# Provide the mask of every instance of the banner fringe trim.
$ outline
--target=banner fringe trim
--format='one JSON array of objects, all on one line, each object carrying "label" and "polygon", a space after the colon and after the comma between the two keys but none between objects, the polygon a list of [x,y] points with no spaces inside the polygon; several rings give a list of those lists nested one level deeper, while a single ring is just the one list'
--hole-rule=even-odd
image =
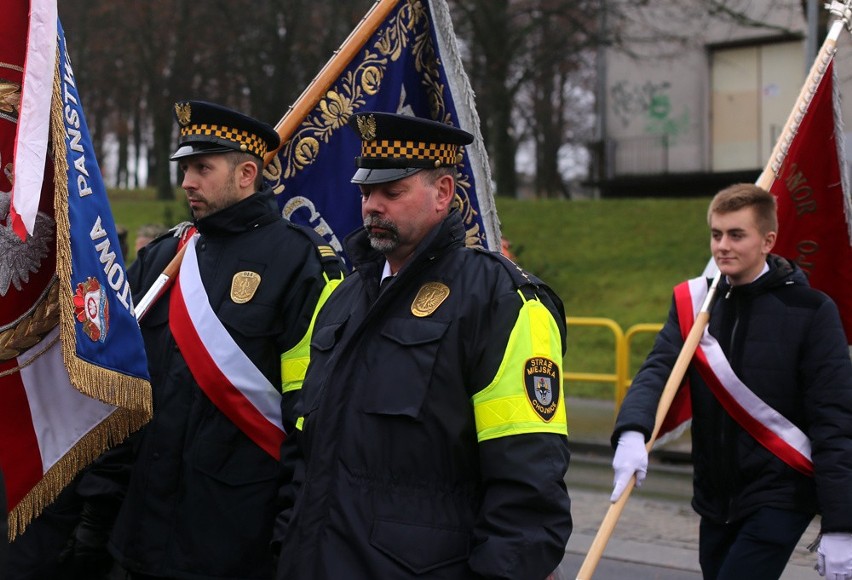
[{"label": "banner fringe trim", "polygon": [[151,390],[149,382],[143,379],[94,365],[79,358],[76,353],[76,322],[73,299],[70,234],[70,219],[68,215],[68,199],[69,191],[66,177],[68,169],[66,154],[65,131],[62,115],[62,103],[59,64],[61,59],[57,58],[57,71],[54,77],[51,116],[50,140],[53,151],[57,240],[57,261],[56,270],[60,280],[60,332],[63,358],[73,386],[82,393],[108,404],[141,412],[150,419],[152,413]]},{"label": "banner fringe trim", "polygon": [[117,408],[112,414],[90,431],[45,473],[43,477],[21,500],[8,514],[8,538],[10,542],[24,532],[27,526],[41,513],[43,509],[54,501],[65,487],[69,485],[82,470],[109,448],[122,442],[129,435],[147,423],[148,419],[144,414],[133,410]]}]

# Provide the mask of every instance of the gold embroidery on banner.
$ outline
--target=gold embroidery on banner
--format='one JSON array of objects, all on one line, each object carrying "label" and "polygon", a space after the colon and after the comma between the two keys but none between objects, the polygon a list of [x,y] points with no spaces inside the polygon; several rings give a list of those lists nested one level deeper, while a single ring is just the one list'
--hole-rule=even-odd
[{"label": "gold embroidery on banner", "polygon": [[18,72],[23,73],[24,70],[23,67],[9,63],[4,62],[0,61],[0,68],[7,68],[11,70],[14,70]]},{"label": "gold embroidery on banner", "polygon": [[0,362],[16,357],[42,340],[59,322],[59,285],[58,278],[54,277],[48,286],[30,309],[16,321],[0,329]]},{"label": "gold embroidery on banner", "polygon": [[234,303],[241,304],[248,302],[254,295],[261,281],[261,277],[257,273],[249,271],[242,271],[237,273],[233,276],[230,297]]},{"label": "gold embroidery on banner", "polygon": [[[416,71],[420,74],[420,81],[426,90],[432,119],[452,125],[452,119],[444,98],[445,86],[442,82],[431,35],[430,22],[424,0],[404,0],[399,10],[377,34],[378,41],[363,50],[361,62],[358,67],[342,76],[327,92],[312,112],[264,169],[264,177],[272,182],[275,195],[282,195],[286,188],[284,181],[291,178],[314,162],[335,132],[345,126],[352,115],[366,105],[366,97],[375,95],[379,90],[389,64],[398,60],[410,45]],[[476,222],[477,213],[470,201],[471,182],[463,164],[459,164],[456,182],[456,199],[466,230],[466,246],[485,247],[485,234]]]},{"label": "gold embroidery on banner", "polygon": [[423,285],[418,292],[412,304],[411,309],[412,314],[418,317],[425,317],[431,315],[443,302],[450,295],[450,289],[444,284],[437,282],[430,282]]}]

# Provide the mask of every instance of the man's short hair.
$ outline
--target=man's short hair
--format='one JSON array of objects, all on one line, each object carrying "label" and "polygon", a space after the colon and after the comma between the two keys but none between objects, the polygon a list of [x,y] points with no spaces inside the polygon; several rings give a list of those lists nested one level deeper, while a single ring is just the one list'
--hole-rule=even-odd
[{"label": "man's short hair", "polygon": [[[419,175],[423,182],[430,185],[434,184],[437,180],[446,175],[453,177],[454,181],[454,187],[458,180],[458,171],[456,166],[442,166],[442,167],[431,169],[424,169],[419,171],[414,175]],[[461,209],[463,204],[461,199],[454,191],[454,196],[449,208]]]},{"label": "man's short hair", "polygon": [[260,191],[263,187],[264,182],[263,175],[263,160],[258,158],[252,154],[234,151],[222,154],[226,157],[231,171],[235,170],[237,166],[244,162],[249,162],[255,164],[257,171],[256,177],[254,183],[254,187],[256,191]]},{"label": "man's short hair", "polygon": [[758,228],[763,235],[769,232],[777,232],[778,227],[776,198],[771,193],[753,184],[741,183],[727,187],[716,194],[710,203],[707,216],[708,225],[713,214],[724,214],[734,212],[747,207],[753,208]]},{"label": "man's short hair", "polygon": [[456,180],[457,178],[457,168],[454,166],[443,166],[443,167],[432,169],[424,169],[418,172],[421,176],[423,180],[429,183],[433,183],[443,176],[448,175],[452,177]]}]

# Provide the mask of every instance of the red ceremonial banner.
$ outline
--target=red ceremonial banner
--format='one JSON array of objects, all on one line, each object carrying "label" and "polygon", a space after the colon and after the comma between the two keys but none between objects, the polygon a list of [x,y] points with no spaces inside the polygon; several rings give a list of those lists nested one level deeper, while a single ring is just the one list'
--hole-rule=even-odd
[{"label": "red ceremonial banner", "polygon": [[808,275],[811,286],[828,294],[836,303],[840,311],[848,341],[852,343],[852,245],[850,241],[847,192],[845,188],[845,159],[841,156],[843,135],[840,129],[840,113],[834,89],[834,70],[832,61],[826,71],[786,155],[770,191],[777,197],[779,226],[778,238],[773,252],[796,262]]}]

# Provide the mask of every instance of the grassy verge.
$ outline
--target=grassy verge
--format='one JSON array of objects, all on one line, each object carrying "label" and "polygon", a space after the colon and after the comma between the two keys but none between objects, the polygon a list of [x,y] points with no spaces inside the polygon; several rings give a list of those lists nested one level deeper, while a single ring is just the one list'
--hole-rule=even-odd
[{"label": "grassy verge", "polygon": [[[498,199],[497,204],[503,233],[512,243],[520,264],[546,281],[563,298],[568,316],[610,318],[625,330],[637,323],[663,323],[667,315],[673,286],[684,279],[700,274],[709,258],[709,237],[705,216],[709,198],[576,201],[554,200],[525,201]],[[565,367],[576,372],[614,373],[614,339],[611,330],[594,327],[571,327]],[[613,388],[610,384],[573,382],[566,387],[570,395],[610,398]],[[642,333],[631,342],[631,376],[651,348],[654,335]]]},{"label": "grassy verge", "polygon": [[[635,323],[663,323],[668,310],[672,287],[680,281],[699,274],[709,258],[709,240],[705,220],[708,199],[664,199],[575,201],[557,200],[521,201],[500,198],[497,202],[503,233],[511,242],[520,264],[546,281],[563,298],[568,316],[610,318],[625,331]],[[174,201],[158,201],[152,190],[109,191],[115,221],[129,230],[130,260],[135,257],[134,244],[137,227],[146,223],[161,223],[169,226],[190,218],[182,193],[177,193]],[[612,373],[614,368],[614,340],[610,330],[592,327],[571,327],[565,368],[577,372]],[[572,381],[567,388],[570,395],[600,398],[612,398],[612,385],[605,383]],[[653,343],[653,334],[638,334],[631,344],[631,375],[645,356]]]},{"label": "grassy verge", "polygon": [[139,227],[146,224],[159,224],[171,227],[177,223],[190,219],[190,215],[187,204],[182,193],[176,193],[174,201],[164,201],[156,199],[156,195],[154,189],[128,190],[117,190],[108,190],[108,195],[116,224],[127,228],[129,253],[128,262],[135,259],[135,245],[136,233]]}]

